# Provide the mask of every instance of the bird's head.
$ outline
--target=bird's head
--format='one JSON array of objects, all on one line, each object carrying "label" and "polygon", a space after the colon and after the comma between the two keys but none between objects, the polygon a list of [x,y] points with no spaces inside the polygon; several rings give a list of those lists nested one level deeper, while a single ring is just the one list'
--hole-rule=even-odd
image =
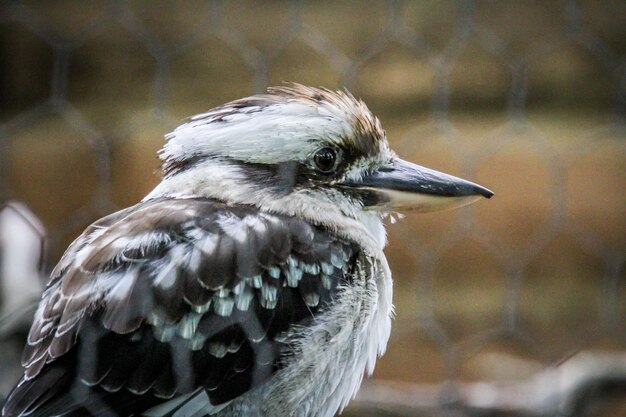
[{"label": "bird's head", "polygon": [[367,223],[384,212],[411,210],[423,212],[463,206],[484,197],[490,198],[493,192],[474,183],[407,162],[399,158],[390,148],[380,123],[363,102],[344,91],[333,91],[294,84],[286,87],[270,88],[267,93],[237,100],[194,117],[165,137],[167,141],[160,153],[164,170],[163,182],[146,198],[162,197],[210,197],[236,204],[254,205],[266,210],[304,217],[314,222],[341,229],[343,220],[350,219]]}]

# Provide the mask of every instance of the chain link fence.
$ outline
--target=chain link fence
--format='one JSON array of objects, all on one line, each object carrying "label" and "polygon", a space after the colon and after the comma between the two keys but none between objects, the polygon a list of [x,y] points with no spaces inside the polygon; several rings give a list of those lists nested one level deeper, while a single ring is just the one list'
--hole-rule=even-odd
[{"label": "chain link fence", "polygon": [[[344,86],[363,98],[382,119],[393,147],[406,158],[483,183],[497,192],[493,202],[453,212],[417,218],[410,216],[390,226],[388,256],[396,277],[397,316],[389,352],[348,412],[358,415],[441,415],[592,416],[626,414],[624,395],[626,334],[625,237],[626,110],[625,9],[622,2],[453,2],[189,2],[104,1],[79,3],[2,1],[0,7],[2,107],[0,111],[0,201],[5,209],[25,213],[8,201],[21,200],[45,223],[48,233],[34,220],[20,215],[40,241],[49,243],[43,271],[49,271],[69,242],[92,220],[137,201],[157,182],[155,153],[164,135],[188,115],[287,80],[335,88]],[[18,374],[17,355],[7,355],[0,387],[6,392]],[[14,351],[23,341],[24,327],[7,326],[1,342]],[[0,290],[5,305],[12,295],[3,285]],[[3,240],[2,254],[14,243]],[[4,266],[13,258],[1,257]]]}]

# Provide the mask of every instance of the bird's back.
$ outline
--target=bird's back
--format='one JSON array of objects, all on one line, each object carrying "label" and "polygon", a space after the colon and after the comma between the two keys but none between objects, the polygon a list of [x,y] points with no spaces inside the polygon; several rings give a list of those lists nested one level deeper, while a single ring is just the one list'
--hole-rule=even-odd
[{"label": "bird's back", "polygon": [[211,199],[158,199],[147,201],[104,218],[90,226],[70,247],[54,271],[36,314],[23,355],[24,377],[12,392],[3,409],[3,416],[96,415],[132,415],[153,408],[153,415],[191,415],[192,407],[218,410],[236,398],[267,381],[287,364],[301,329],[312,325],[333,303],[341,287],[349,278],[359,252],[356,245],[306,221],[288,216],[263,213],[252,207],[227,205]]}]

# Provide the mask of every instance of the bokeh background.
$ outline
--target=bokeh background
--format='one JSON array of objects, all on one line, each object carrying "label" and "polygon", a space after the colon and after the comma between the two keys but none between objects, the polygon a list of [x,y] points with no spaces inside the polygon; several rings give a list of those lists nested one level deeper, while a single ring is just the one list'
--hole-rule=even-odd
[{"label": "bokeh background", "polygon": [[[403,158],[484,184],[496,192],[494,199],[452,212],[411,215],[389,226],[388,258],[395,277],[396,318],[389,350],[349,411],[353,415],[626,416],[626,389],[618,384],[588,397],[587,385],[572,399],[567,387],[577,381],[572,372],[603,382],[604,369],[622,384],[626,378],[626,124],[626,2],[622,1],[220,1],[38,1],[0,1],[0,204],[45,244],[41,281],[68,245],[90,221],[140,200],[159,180],[157,153],[166,133],[192,114],[287,81],[334,88],[346,87],[366,101],[383,122],[391,145]],[[34,267],[6,266],[18,257],[7,256],[22,234],[5,230],[2,280],[18,279],[29,288],[22,302],[7,283],[0,289],[6,315],[9,303],[26,310],[39,287],[30,281]],[[4,354],[0,376],[0,396],[17,378],[17,355],[29,317],[20,325],[9,325],[0,340]],[[37,265],[40,245],[35,245],[32,262]]]}]

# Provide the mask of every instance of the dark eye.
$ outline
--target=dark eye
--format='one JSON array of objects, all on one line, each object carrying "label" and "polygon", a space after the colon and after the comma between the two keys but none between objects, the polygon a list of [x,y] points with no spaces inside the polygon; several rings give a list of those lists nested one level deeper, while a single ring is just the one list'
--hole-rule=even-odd
[{"label": "dark eye", "polygon": [[314,158],[314,162],[319,171],[325,173],[329,173],[333,171],[336,167],[337,155],[333,149],[329,148],[322,148],[315,153]]}]

